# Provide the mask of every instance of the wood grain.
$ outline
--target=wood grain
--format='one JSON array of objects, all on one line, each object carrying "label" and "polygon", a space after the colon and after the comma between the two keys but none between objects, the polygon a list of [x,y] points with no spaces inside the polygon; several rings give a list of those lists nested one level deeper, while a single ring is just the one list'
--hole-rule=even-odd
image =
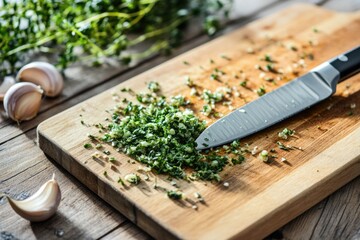
[{"label": "wood grain", "polygon": [[[0,230],[8,232],[15,238],[24,239],[54,239],[60,237],[67,239],[84,239],[100,237],[127,220],[122,216],[117,214],[111,206],[103,204],[101,199],[95,195],[71,176],[69,181],[68,173],[58,166],[51,163],[40,149],[32,147],[35,143],[23,135],[13,142],[9,142],[0,146],[1,158],[8,160],[2,162],[2,169],[7,170],[1,172],[0,191],[18,199],[25,199],[34,193],[45,182],[51,178],[52,173],[56,173],[56,179],[61,187],[62,195],[61,203],[55,216],[45,222],[39,223],[31,223],[14,213],[4,198],[0,198]],[[15,174],[8,169],[16,169],[21,167],[22,171]],[[101,217],[101,221],[97,220]]]},{"label": "wood grain", "polygon": [[[111,172],[110,177],[102,176],[104,169],[110,170],[108,165],[103,166],[89,160],[89,153],[81,147],[86,140],[86,131],[92,131],[81,126],[79,116],[80,112],[94,123],[101,121],[106,115],[103,108],[114,105],[111,99],[111,91],[118,91],[123,87],[130,87],[140,91],[145,89],[145,83],[155,78],[162,84],[164,94],[169,95],[189,92],[180,80],[189,75],[211,89],[218,87],[214,82],[209,82],[208,77],[212,69],[209,65],[209,57],[216,59],[216,66],[227,72],[238,71],[239,66],[247,73],[253,88],[264,83],[269,90],[277,87],[263,82],[257,77],[258,73],[253,67],[266,52],[276,56],[280,66],[292,61],[297,55],[285,48],[279,48],[279,42],[301,46],[310,39],[317,42],[316,47],[310,47],[316,59],[298,72],[302,73],[322,61],[358,44],[360,40],[350,35],[354,29],[359,29],[359,14],[338,14],[305,5],[301,5],[254,23],[243,29],[198,48],[158,67],[134,78],[115,88],[72,108],[65,112],[39,125],[39,139],[40,147],[97,194],[141,227],[157,238],[177,237],[182,238],[218,238],[238,237],[243,234],[257,238],[264,236],[296,216],[359,174],[359,148],[355,140],[360,137],[359,116],[357,112],[351,117],[346,116],[347,108],[352,101],[359,102],[359,78],[353,78],[339,85],[339,93],[332,99],[321,104],[299,116],[246,140],[264,148],[272,146],[277,131],[287,125],[295,129],[302,136],[293,143],[300,144],[305,150],[301,152],[287,154],[293,166],[278,164],[265,165],[251,158],[245,166],[225,169],[232,187],[227,191],[215,185],[205,186],[201,183],[180,183],[190,193],[199,189],[209,200],[209,207],[195,212],[164,199],[164,194],[151,190],[151,186],[145,184],[139,188],[131,188],[125,191],[121,190],[114,180],[119,174]],[[136,166],[127,163],[127,156],[117,155],[122,164],[120,171],[121,175],[136,171]],[[244,99],[250,100],[256,97],[252,91],[243,91],[241,100],[233,101],[239,107]],[[351,142],[355,142],[354,150],[345,154],[337,150],[346,147]],[[257,55],[247,55],[245,49],[250,46],[257,48]],[[315,34],[309,26],[309,22],[321,30],[320,34]],[[327,163],[334,157],[342,160],[328,166]],[[337,36],[342,36],[343,45],[334,45],[334,41],[339,40]],[[229,62],[218,56],[224,53],[233,60]],[[181,63],[185,60],[191,62],[193,66],[187,67]],[[235,79],[224,78],[229,84],[235,85]],[[334,107],[333,112],[325,109],[330,103]],[[194,106],[195,111],[201,107],[197,101]],[[158,202],[162,205],[154,207],[152,202]],[[317,129],[315,125],[321,125],[324,131]],[[169,185],[163,178],[160,184]],[[198,65],[205,67],[204,71],[199,70]],[[309,177],[309,172],[319,170]],[[315,193],[312,197],[308,197],[308,193]],[[347,97],[341,96],[350,91]],[[229,109],[222,108],[225,114]],[[351,84],[350,90],[345,85]],[[262,211],[254,211],[260,207]],[[275,218],[279,221],[269,221]],[[299,206],[295,204],[305,202]]]}]

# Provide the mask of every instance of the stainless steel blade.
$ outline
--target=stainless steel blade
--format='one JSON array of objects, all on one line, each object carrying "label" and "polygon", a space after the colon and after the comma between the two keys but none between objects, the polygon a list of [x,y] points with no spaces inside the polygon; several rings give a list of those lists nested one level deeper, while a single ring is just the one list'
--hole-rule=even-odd
[{"label": "stainless steel blade", "polygon": [[266,128],[287,118],[329,97],[335,92],[337,83],[339,79],[339,72],[328,63],[324,63],[306,74],[294,80],[275,90],[264,95],[258,99],[251,102],[225,116],[214,123],[205,130],[196,140],[198,150],[219,146],[247,136]]}]

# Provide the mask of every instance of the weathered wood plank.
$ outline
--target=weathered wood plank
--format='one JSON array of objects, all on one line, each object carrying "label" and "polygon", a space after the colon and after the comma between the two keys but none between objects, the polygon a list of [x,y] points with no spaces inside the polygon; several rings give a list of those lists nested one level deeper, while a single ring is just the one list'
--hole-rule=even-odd
[{"label": "weathered wood plank", "polygon": [[[0,232],[7,232],[19,239],[53,239],[61,236],[67,239],[75,239],[96,238],[102,236],[127,220],[76,180],[60,167],[48,160],[40,149],[34,146],[34,142],[28,138],[25,134],[0,146],[0,156],[1,162],[0,167],[1,177],[0,192],[4,192],[13,197],[24,199],[33,193],[45,182],[51,178],[52,173],[56,173],[56,178],[59,183],[62,193],[62,198],[60,206],[56,215],[47,221],[42,223],[30,223],[14,213],[10,206],[4,198],[0,198]],[[29,137],[34,138],[35,131],[32,131]]]},{"label": "weathered wood plank", "polygon": [[138,227],[129,221],[119,226],[118,227],[105,236],[100,239],[105,240],[121,240],[125,239],[148,240],[152,239],[151,237]]},{"label": "weathered wood plank", "polygon": [[360,227],[359,225],[360,221],[360,176],[348,184],[334,193],[329,197],[286,225],[282,229],[284,239],[359,239]]}]

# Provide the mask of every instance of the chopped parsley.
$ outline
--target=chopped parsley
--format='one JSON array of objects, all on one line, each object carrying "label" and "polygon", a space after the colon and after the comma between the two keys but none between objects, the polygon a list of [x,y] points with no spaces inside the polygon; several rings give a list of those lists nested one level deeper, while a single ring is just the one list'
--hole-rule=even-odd
[{"label": "chopped parsley", "polygon": [[298,49],[296,46],[292,45],[291,44],[290,49],[293,51],[297,51]]},{"label": "chopped parsley", "polygon": [[289,136],[293,136],[295,134],[295,130],[287,129],[289,128],[285,128],[280,132],[278,133],[278,137],[286,140],[286,138],[287,140]]},{"label": "chopped parsley", "polygon": [[207,105],[204,105],[201,111],[202,114],[206,116],[210,116],[210,115],[213,111],[212,107],[211,106],[206,104]]},{"label": "chopped parsley", "polygon": [[83,145],[85,149],[91,149],[92,147],[93,146],[89,143],[86,143]]},{"label": "chopped parsley", "polygon": [[186,80],[186,85],[190,87],[196,86],[195,85],[192,79],[188,76],[184,79]]},{"label": "chopped parsley", "polygon": [[160,89],[159,83],[152,81],[148,84],[148,89],[152,92],[158,92]]},{"label": "chopped parsley", "polygon": [[247,81],[245,80],[241,82],[240,83],[239,85],[243,87],[247,87]]},{"label": "chopped parsley", "polygon": [[260,96],[264,95],[266,92],[266,90],[264,86],[260,87],[260,88],[256,90],[256,93]]},{"label": "chopped parsley", "polygon": [[267,150],[262,150],[259,154],[259,159],[264,162],[267,163],[269,162],[269,154]]},{"label": "chopped parsley", "polygon": [[170,104],[177,107],[181,106],[185,106],[189,104],[189,101],[186,100],[184,96],[180,95],[174,97],[172,97],[170,101]]},{"label": "chopped parsley", "polygon": [[124,179],[130,183],[137,185],[141,182],[141,178],[136,174],[132,173],[128,174],[127,174]]},{"label": "chopped parsley", "polygon": [[269,54],[267,54],[264,56],[264,60],[268,62],[272,62],[270,63],[274,62],[272,58]]},{"label": "chopped parsley", "polygon": [[136,95],[137,100],[141,103],[148,103],[153,102],[156,96],[152,95],[154,94],[146,93],[140,93]]},{"label": "chopped parsley", "polygon": [[280,149],[287,151],[288,151],[293,149],[294,148],[288,145],[285,146],[284,144],[279,141],[276,142],[276,143]]},{"label": "chopped parsley", "polygon": [[[231,161],[238,164],[244,160],[241,151],[236,152],[234,147],[241,146],[237,143],[233,144],[234,152],[238,153],[233,161],[230,156],[225,156],[215,150],[210,150],[205,153],[200,152],[196,150],[196,144],[195,140],[206,127],[205,122],[196,117],[192,111],[187,109],[180,109],[185,105],[190,103],[182,96],[173,97],[169,102],[165,97],[160,97],[153,93],[152,98],[145,102],[138,98],[140,105],[129,101],[126,106],[119,108],[113,113],[112,122],[109,123],[101,140],[113,146],[117,151],[122,152],[142,163],[157,173],[162,174],[166,174],[172,177],[183,179],[192,179],[213,180],[220,181],[219,173]],[[224,98],[224,94],[217,92],[204,91],[203,97],[206,102],[213,103],[220,101]],[[126,181],[137,182],[136,176],[130,175],[125,178]]]},{"label": "chopped parsley", "polygon": [[230,58],[229,57],[225,55],[221,55],[221,59],[222,58],[229,61],[232,59]]},{"label": "chopped parsley", "polygon": [[181,191],[177,190],[171,190],[167,191],[167,196],[171,199],[176,200],[180,200],[184,198],[184,194]]},{"label": "chopped parsley", "polygon": [[273,65],[274,64],[269,63],[271,64],[267,64],[266,66],[266,70],[270,72],[277,73],[277,71]]},{"label": "chopped parsley", "polygon": [[121,177],[120,176],[117,182],[123,186],[125,186],[125,184]]},{"label": "chopped parsley", "polygon": [[220,102],[225,98],[224,93],[223,93],[219,91],[212,92],[209,90],[204,90],[202,96],[202,97],[206,103],[213,104]]}]

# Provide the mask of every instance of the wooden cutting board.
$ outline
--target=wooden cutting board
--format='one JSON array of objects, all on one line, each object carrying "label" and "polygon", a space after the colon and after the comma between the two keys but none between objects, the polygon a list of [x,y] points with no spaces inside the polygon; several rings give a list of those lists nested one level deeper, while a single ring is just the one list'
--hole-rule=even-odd
[{"label": "wooden cutting board", "polygon": [[[123,187],[117,182],[118,178],[137,171],[140,164],[133,164],[128,157],[107,146],[106,147],[118,160],[118,164],[92,160],[91,155],[95,150],[87,150],[82,146],[88,141],[87,133],[98,134],[97,129],[86,124],[105,123],[104,119],[110,115],[106,111],[117,104],[112,95],[116,93],[121,99],[133,97],[119,90],[128,86],[137,92],[146,91],[147,82],[154,80],[160,82],[164,96],[183,94],[194,103],[193,108],[196,114],[205,119],[199,112],[204,103],[196,97],[189,95],[190,89],[185,84],[185,76],[189,76],[199,87],[214,90],[226,84],[237,89],[241,96],[231,96],[232,107],[237,107],[258,97],[254,91],[263,85],[269,91],[308,71],[320,63],[342,52],[360,44],[360,13],[336,13],[313,6],[301,4],[293,6],[274,15],[257,21],[184,54],[65,111],[38,125],[38,137],[40,148],[89,188],[155,238],[164,239],[176,238],[189,239],[261,238],[282,226],[360,174],[360,74],[340,84],[335,96],[287,120],[242,141],[260,149],[277,149],[278,158],[267,164],[250,155],[244,164],[227,167],[221,174],[223,181],[230,183],[226,188],[223,183],[189,182],[177,180],[178,185],[192,200],[194,192],[201,192],[207,205],[198,204],[198,210],[194,210],[186,203],[173,201],[167,198],[165,193],[153,188],[155,177],[136,186]],[[282,151],[276,147],[277,133],[286,127],[296,130],[297,136],[284,143],[303,148],[302,150]],[[257,65],[265,67],[267,62],[260,60],[268,53],[276,62],[274,66],[284,74],[275,74],[257,69]],[[210,80],[210,76],[216,67],[225,72],[221,79],[222,83]],[[165,176],[157,176],[157,184],[167,188],[173,188]],[[219,111],[225,114],[232,110],[220,104]],[[248,80],[247,89],[238,84],[244,80]],[[287,163],[281,161],[282,156],[288,158]],[[215,119],[208,118],[209,123]],[[271,77],[274,81],[267,81]]]}]

